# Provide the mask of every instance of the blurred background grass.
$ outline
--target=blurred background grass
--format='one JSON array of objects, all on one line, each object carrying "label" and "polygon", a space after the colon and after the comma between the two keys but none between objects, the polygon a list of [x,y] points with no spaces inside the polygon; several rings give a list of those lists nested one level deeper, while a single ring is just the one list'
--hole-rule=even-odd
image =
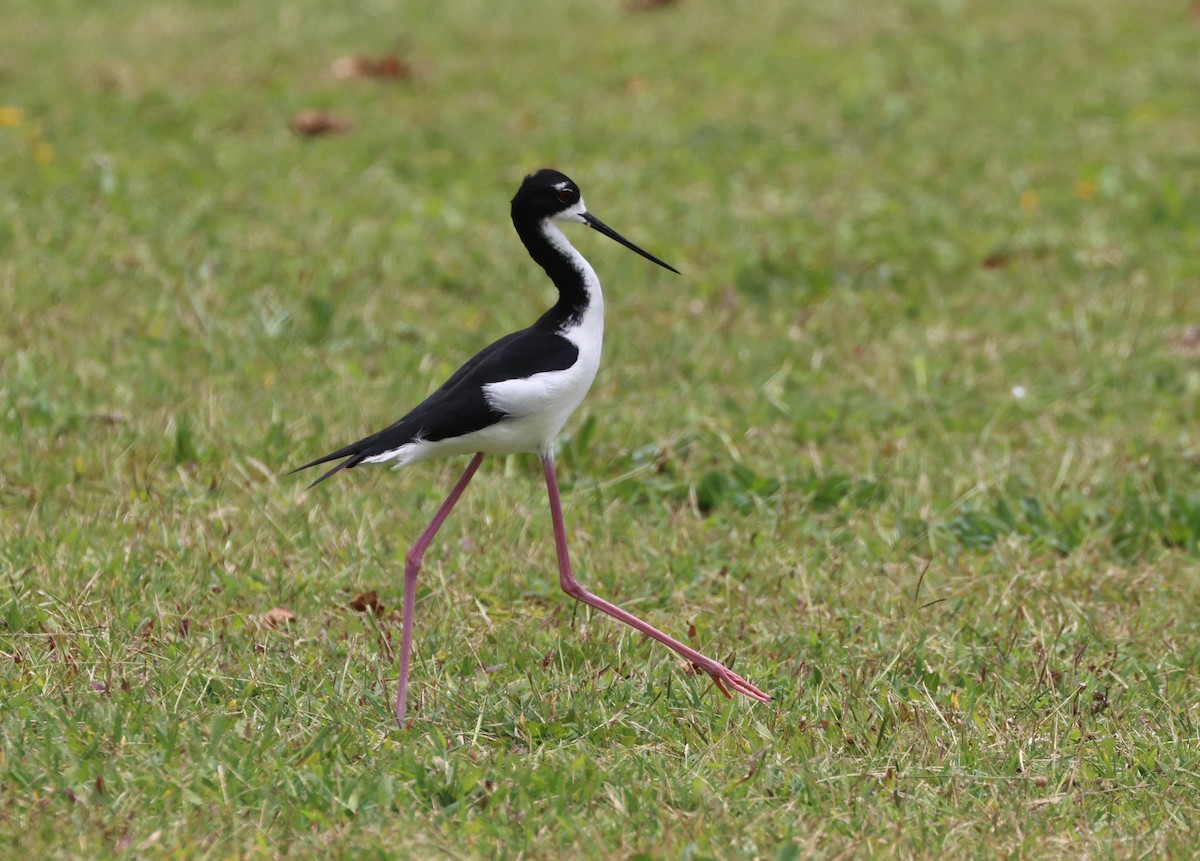
[{"label": "blurred background grass", "polygon": [[[120,852],[270,857],[292,853],[625,857],[1186,853],[1195,809],[1200,307],[1197,298],[1196,18],[1187,4],[906,2],[898,5],[680,2],[639,12],[619,3],[409,4],[8,2],[0,29],[0,487],[3,827],[12,848],[61,858]],[[507,202],[523,174],[542,165],[566,170],[599,216],[685,272],[677,279],[590,235],[574,237],[605,281],[610,330],[601,377],[562,441],[567,514],[582,582],[723,656],[778,698],[769,709],[722,701],[665,655],[603,619],[588,620],[558,592],[537,470],[521,457],[487,466],[428,558],[418,617],[414,732],[388,731],[393,621],[355,614],[346,602],[372,588],[389,610],[399,601],[401,559],[461,464],[353,473],[308,495],[284,470],[391,421],[490,339],[528,323],[552,297],[508,226]],[[339,78],[339,60],[394,56],[410,73],[397,79]],[[347,131],[305,139],[289,124],[314,108],[345,119]],[[262,622],[272,606],[297,616],[281,631]]]}]

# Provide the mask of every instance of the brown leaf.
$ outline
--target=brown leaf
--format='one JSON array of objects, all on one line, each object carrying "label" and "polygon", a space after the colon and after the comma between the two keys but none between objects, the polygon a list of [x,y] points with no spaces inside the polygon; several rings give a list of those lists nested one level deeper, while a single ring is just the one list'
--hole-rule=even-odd
[{"label": "brown leaf", "polygon": [[347,118],[322,110],[308,110],[298,113],[291,121],[291,129],[297,134],[303,136],[317,136],[332,133],[343,133],[352,129],[353,125]]},{"label": "brown leaf", "polygon": [[695,640],[697,635],[697,631],[694,623],[689,623],[688,632],[687,636],[689,640]]},{"label": "brown leaf", "polygon": [[412,77],[413,71],[411,64],[394,55],[377,58],[370,70],[370,76],[378,79],[404,80]]},{"label": "brown leaf", "polygon": [[385,607],[379,601],[375,590],[371,590],[366,592],[361,593],[349,602],[348,606],[356,612],[363,613],[369,612],[377,616],[382,616],[385,611]]},{"label": "brown leaf", "polygon": [[632,12],[645,11],[664,8],[674,5],[678,0],[627,0],[626,5],[626,10]]},{"label": "brown leaf", "polygon": [[368,78],[397,81],[410,79],[414,73],[412,64],[395,55],[387,55],[375,58],[363,55],[338,57],[331,65],[331,71],[336,78],[344,80],[359,78]]},{"label": "brown leaf", "polygon": [[270,629],[277,629],[292,622],[296,617],[293,613],[285,608],[275,607],[262,616],[260,620],[262,627]]}]

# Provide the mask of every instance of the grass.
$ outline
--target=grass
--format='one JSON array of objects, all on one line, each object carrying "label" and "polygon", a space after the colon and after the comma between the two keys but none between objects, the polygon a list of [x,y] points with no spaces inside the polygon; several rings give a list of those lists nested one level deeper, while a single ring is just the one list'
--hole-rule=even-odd
[{"label": "grass", "polygon": [[[1200,27],[1185,4],[908,2],[893,5],[687,2],[640,13],[612,3],[336,7],[320,3],[8,2],[0,35],[0,544],[0,839],[11,857],[495,857],[499,858],[1154,857],[1191,855],[1200,800],[1197,687],[1200,656],[1200,216],[1194,74]],[[570,603],[558,590],[541,478],[532,458],[489,460],[427,558],[419,596],[410,732],[390,727],[402,557],[463,464],[353,472],[310,493],[286,469],[392,420],[488,340],[532,320],[551,296],[507,225],[507,202],[524,172],[547,164],[569,172],[598,216],[684,271],[678,279],[591,235],[575,236],[606,282],[610,325],[605,363],[558,456],[577,570],[585,585],[722,657],[777,698],[768,706],[724,699],[661,648]],[[339,80],[329,70],[339,56],[395,52],[414,66],[411,80]],[[287,123],[313,107],[340,112],[355,126],[344,134],[301,140]],[[385,607],[377,616],[348,607],[370,589]]]}]

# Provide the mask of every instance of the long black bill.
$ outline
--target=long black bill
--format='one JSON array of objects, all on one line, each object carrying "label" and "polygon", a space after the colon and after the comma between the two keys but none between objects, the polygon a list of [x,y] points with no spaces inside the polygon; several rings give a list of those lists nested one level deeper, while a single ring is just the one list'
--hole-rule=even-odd
[{"label": "long black bill", "polygon": [[583,212],[582,216],[587,225],[647,259],[675,273],[680,274],[678,270],[660,259],[642,249],[631,242],[588,212]]}]

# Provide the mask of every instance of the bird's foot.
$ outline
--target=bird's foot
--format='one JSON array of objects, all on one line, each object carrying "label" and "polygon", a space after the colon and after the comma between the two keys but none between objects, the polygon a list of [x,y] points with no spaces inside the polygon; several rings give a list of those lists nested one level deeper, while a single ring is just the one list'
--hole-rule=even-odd
[{"label": "bird's foot", "polygon": [[723,665],[715,661],[708,660],[704,662],[693,662],[693,666],[709,675],[713,680],[715,684],[727,698],[732,698],[731,690],[761,702],[769,702],[772,697]]}]

